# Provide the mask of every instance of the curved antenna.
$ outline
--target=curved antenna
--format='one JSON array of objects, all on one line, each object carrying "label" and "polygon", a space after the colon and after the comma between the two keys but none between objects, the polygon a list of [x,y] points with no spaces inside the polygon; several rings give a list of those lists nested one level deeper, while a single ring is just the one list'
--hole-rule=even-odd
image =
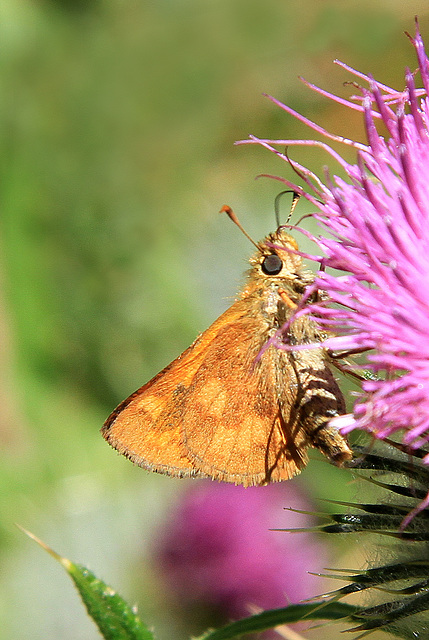
[{"label": "curved antenna", "polygon": [[236,215],[229,205],[225,205],[221,208],[220,213],[226,213],[232,221],[241,231],[250,242],[260,251],[260,247],[243,228]]},{"label": "curved antenna", "polygon": [[293,200],[292,198],[291,208],[285,224],[288,224],[292,216],[298,202],[300,198],[300,194],[293,190],[284,190],[277,195],[274,203],[276,220],[277,228],[281,227],[280,220],[280,214],[279,209],[280,199],[284,194],[291,193],[293,194]]}]

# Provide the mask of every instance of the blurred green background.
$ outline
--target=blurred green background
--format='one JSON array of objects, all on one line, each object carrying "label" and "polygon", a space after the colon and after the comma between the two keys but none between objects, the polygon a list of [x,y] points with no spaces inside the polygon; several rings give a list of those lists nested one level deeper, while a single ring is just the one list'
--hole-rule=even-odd
[{"label": "blurred green background", "polygon": [[[0,6],[1,247],[0,268],[0,320],[2,355],[0,366],[0,481],[0,638],[81,640],[99,637],[63,572],[13,526],[15,521],[33,531],[61,553],[88,566],[132,601],[138,601],[142,617],[157,627],[161,638],[174,638],[176,632],[163,621],[163,596],[145,559],[150,553],[151,540],[187,482],[149,475],[113,452],[99,435],[99,427],[116,404],[167,364],[224,310],[235,294],[252,247],[218,210],[225,202],[235,209],[249,233],[258,240],[274,228],[273,203],[280,184],[253,178],[263,172],[292,176],[290,169],[262,148],[232,146],[250,133],[264,137],[311,137],[311,133],[261,96],[269,92],[335,133],[362,140],[361,118],[307,90],[297,79],[298,75],[344,97],[350,93],[345,72],[331,64],[336,57],[388,84],[402,88],[404,65],[415,66],[414,52],[402,31],[414,32],[413,17],[418,13],[424,37],[429,33],[428,2],[285,0],[162,0],[134,2],[130,0],[3,0]],[[296,482],[319,495],[334,480],[328,466],[315,460]],[[317,171],[330,160],[318,150],[292,149],[293,157]]]}]

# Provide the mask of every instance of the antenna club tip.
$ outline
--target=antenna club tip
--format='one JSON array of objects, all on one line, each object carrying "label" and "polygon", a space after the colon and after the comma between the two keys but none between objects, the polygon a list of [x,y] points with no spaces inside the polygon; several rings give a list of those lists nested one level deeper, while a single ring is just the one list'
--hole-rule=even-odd
[{"label": "antenna club tip", "polygon": [[221,208],[220,213],[226,213],[233,223],[236,224],[241,231],[258,250],[260,250],[260,248],[258,244],[254,241],[244,229],[238,219],[232,208],[227,205],[225,205]]},{"label": "antenna club tip", "polygon": [[231,207],[227,205],[225,205],[221,207],[220,213],[226,213],[231,220],[240,227],[237,217]]}]

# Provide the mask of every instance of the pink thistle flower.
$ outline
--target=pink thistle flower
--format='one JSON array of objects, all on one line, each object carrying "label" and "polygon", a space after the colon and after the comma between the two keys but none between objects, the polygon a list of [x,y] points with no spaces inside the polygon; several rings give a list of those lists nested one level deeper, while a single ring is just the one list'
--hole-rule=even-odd
[{"label": "pink thistle flower", "polygon": [[[366,145],[331,134],[271,97],[277,105],[329,139],[338,141],[356,149],[356,164],[349,164],[327,144],[312,140],[264,140],[253,137],[249,142],[263,145],[293,166],[307,185],[306,191],[283,178],[270,176],[290,186],[309,200],[319,210],[315,216],[332,237],[313,238],[325,254],[321,261],[324,266],[348,272],[340,275],[319,271],[314,285],[327,293],[329,300],[304,307],[297,313],[311,313],[335,335],[323,343],[330,350],[358,352],[366,349],[365,367],[374,373],[374,379],[364,381],[352,414],[336,419],[337,425],[344,432],[361,428],[382,439],[402,429],[404,444],[414,451],[429,441],[429,102],[429,61],[416,21],[416,37],[410,39],[416,51],[423,89],[416,89],[414,75],[407,69],[405,74],[406,86],[404,91],[398,92],[340,63],[347,70],[368,83],[368,88],[360,87],[361,96],[353,96],[349,101],[338,98],[310,85],[312,89],[363,114],[367,138]],[[315,145],[324,147],[346,173],[348,180],[326,174],[324,182],[277,149],[278,146]],[[388,133],[385,137],[377,131],[377,123],[383,124]],[[429,453],[424,460],[429,464]]]},{"label": "pink thistle flower", "polygon": [[194,609],[203,604],[225,619],[242,617],[249,614],[249,606],[253,605],[265,609],[287,606],[290,602],[296,603],[313,595],[314,591],[321,588],[320,577],[307,573],[321,571],[327,561],[327,549],[311,532],[301,532],[297,535],[269,529],[313,526],[314,520],[310,516],[285,509],[285,505],[297,509],[310,510],[311,506],[295,485],[288,482],[287,486],[275,484],[262,487],[241,487],[202,481],[190,488],[166,525],[164,532],[159,538],[155,555],[159,567],[166,583],[182,607]]}]

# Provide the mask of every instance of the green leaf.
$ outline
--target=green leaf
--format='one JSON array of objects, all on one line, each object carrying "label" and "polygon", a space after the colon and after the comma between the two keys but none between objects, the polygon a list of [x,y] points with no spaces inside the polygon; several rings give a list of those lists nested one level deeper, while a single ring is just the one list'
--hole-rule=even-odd
[{"label": "green leaf", "polygon": [[293,623],[305,620],[312,620],[319,619],[336,620],[350,616],[361,610],[357,607],[337,602],[322,603],[318,602],[310,604],[296,604],[283,608],[265,611],[259,614],[245,618],[227,625],[217,630],[207,632],[196,640],[227,640],[251,633],[258,632],[273,628],[280,625]]},{"label": "green leaf", "polygon": [[20,529],[35,541],[64,567],[72,579],[86,607],[88,613],[97,625],[101,633],[106,640],[154,640],[154,636],[141,621],[137,615],[135,609],[131,606],[109,586],[99,579],[85,567],[60,556],[33,534],[18,525]]}]

